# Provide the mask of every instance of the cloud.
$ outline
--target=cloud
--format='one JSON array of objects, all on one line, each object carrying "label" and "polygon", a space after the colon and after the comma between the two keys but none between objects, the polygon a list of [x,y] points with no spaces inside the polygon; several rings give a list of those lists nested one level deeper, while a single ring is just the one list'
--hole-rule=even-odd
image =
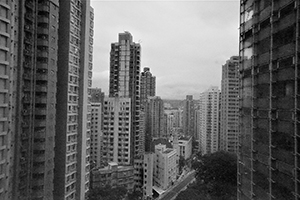
[{"label": "cloud", "polygon": [[163,98],[184,98],[186,94],[196,93],[198,94],[212,85],[220,86],[221,77],[221,66],[232,56],[238,54],[239,1],[124,1],[95,1],[91,1],[95,11],[94,71],[93,82],[93,86],[101,87],[104,91],[108,91],[108,76],[102,76],[97,73],[106,74],[109,67],[109,55],[111,43],[118,41],[118,33],[123,32],[125,30],[131,32],[135,42],[140,41],[142,49],[141,54],[141,60],[142,68],[146,66],[150,67],[151,73],[157,77],[157,94]]}]

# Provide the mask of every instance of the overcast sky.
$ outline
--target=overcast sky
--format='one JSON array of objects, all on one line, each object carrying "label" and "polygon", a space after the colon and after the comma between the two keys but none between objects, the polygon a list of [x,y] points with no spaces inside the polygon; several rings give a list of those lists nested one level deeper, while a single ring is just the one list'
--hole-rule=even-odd
[{"label": "overcast sky", "polygon": [[94,9],[95,16],[94,27],[94,57],[93,80],[93,87],[102,88],[106,95],[108,94],[109,73],[109,55],[111,43],[118,41],[118,34],[125,31],[129,31],[133,36],[133,41],[141,43],[141,69],[147,66],[156,78],[156,95],[164,99],[184,99],[186,95],[193,94],[195,99],[199,99],[199,94],[211,86],[220,86],[221,78],[221,67],[231,56],[238,55],[239,25],[239,0],[231,1],[213,1],[209,0],[205,1],[115,1],[91,0],[91,4]]}]

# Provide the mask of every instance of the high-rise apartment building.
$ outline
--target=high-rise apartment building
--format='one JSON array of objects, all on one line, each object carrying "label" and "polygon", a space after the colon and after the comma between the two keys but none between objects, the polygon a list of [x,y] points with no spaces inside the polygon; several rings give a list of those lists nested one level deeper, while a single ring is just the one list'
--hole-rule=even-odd
[{"label": "high-rise apartment building", "polygon": [[144,129],[142,126],[144,123],[144,114],[141,110],[140,99],[140,55],[141,49],[140,44],[133,42],[133,37],[129,32],[119,33],[119,41],[111,44],[110,61],[110,72],[109,93],[109,97],[112,98],[116,97],[121,98],[129,98],[131,103],[130,111],[131,115],[130,124],[130,133],[129,135],[130,139],[129,152],[130,164],[134,165],[135,173],[135,186],[138,188],[142,188],[143,184],[142,167],[143,169],[143,155],[145,150],[144,137]]},{"label": "high-rise apartment building", "polygon": [[195,115],[194,103],[193,96],[191,95],[187,95],[185,101],[184,99],[183,117],[183,133],[188,136],[193,136],[194,138],[194,113]]},{"label": "high-rise apartment building", "polygon": [[[89,2],[77,0],[68,1],[50,0],[26,0],[22,1],[0,0],[0,7],[0,100],[1,126],[0,139],[0,199],[76,199],[85,199],[84,195],[88,189],[88,171],[85,167],[88,159],[88,149],[85,131],[87,125],[87,89],[86,85],[91,82],[91,70],[88,79],[88,66],[91,66],[91,61],[87,59],[92,52],[87,52],[88,48],[83,48],[89,39],[91,21],[89,13]],[[68,135],[67,141],[67,131],[56,128],[67,124],[72,124],[72,136]],[[69,147],[74,144],[71,151],[77,151],[70,156],[69,152],[64,151],[63,145]],[[70,59],[72,53],[78,55],[76,65]],[[61,161],[61,166],[55,169],[55,160]],[[60,193],[54,192],[58,185],[64,192]],[[73,69],[76,70],[77,76],[71,73]],[[55,176],[60,178],[57,185]],[[59,176],[55,175],[58,171],[62,172]],[[76,42],[75,46],[68,44]],[[62,119],[57,121],[57,115]],[[71,21],[74,26],[70,29]],[[76,120],[82,121],[77,124]],[[76,15],[80,18],[78,22]],[[67,116],[67,112],[72,114]],[[77,192],[75,196],[75,186]],[[80,131],[76,132],[77,127]]]},{"label": "high-rise apartment building", "polygon": [[[153,138],[158,138],[162,136],[163,117],[164,111],[163,105],[163,101],[160,97],[156,96],[154,97],[148,97],[148,98],[145,103],[145,150],[149,152],[150,151],[151,143]],[[154,149],[151,150],[154,151]]]},{"label": "high-rise apartment building", "polygon": [[13,91],[17,88],[11,83],[16,83],[17,73],[16,74],[18,56],[17,51],[18,49],[14,44],[18,45],[18,35],[14,33],[14,27],[18,27],[18,21],[13,20],[18,18],[18,14],[13,11],[19,8],[17,3],[6,0],[0,2],[0,75],[1,73],[0,80],[1,85],[0,88],[0,113],[1,118],[0,123],[0,141],[1,139],[0,148],[0,199],[11,199],[12,191],[13,175],[12,171],[13,169],[15,145],[14,147],[15,128],[12,120],[15,116],[16,110],[14,106],[8,106],[16,104],[15,103],[17,93]]},{"label": "high-rise apartment building", "polygon": [[238,199],[242,200],[255,199],[299,199],[299,182],[300,178],[299,165],[300,142],[299,131],[299,54],[299,1],[291,0],[283,0],[257,1],[243,0],[240,6],[241,17],[240,26],[240,52],[241,60],[239,68],[240,76],[240,144],[238,157],[239,161],[238,166]]},{"label": "high-rise apartment building", "polygon": [[131,163],[133,163],[134,157],[142,155],[144,150],[144,141],[142,131],[141,133],[139,125],[140,121],[140,53],[141,49],[140,44],[133,42],[132,36],[129,32],[119,33],[119,41],[111,44],[110,61],[110,72],[109,93],[109,97],[123,97],[131,99],[131,131],[130,135],[131,139],[130,151],[131,157]]},{"label": "high-rise apartment building", "polygon": [[172,111],[174,116],[174,128],[182,128],[182,123],[183,119],[182,121],[183,114],[183,110],[180,108],[177,109]]},{"label": "high-rise apartment building", "polygon": [[110,97],[106,97],[104,101],[103,116],[103,130],[101,158],[102,158],[104,163],[115,162],[121,165],[131,165],[131,157],[132,157],[130,149],[131,141],[130,132],[131,134],[131,119],[132,121],[131,112],[131,102],[130,98]]},{"label": "high-rise apartment building", "polygon": [[103,120],[102,111],[102,104],[100,103],[93,103],[92,101],[91,107],[92,105],[91,114],[91,130],[90,128],[91,136],[91,145],[90,143],[91,149],[90,154],[92,166],[91,165],[92,168],[99,167],[103,166],[103,161],[101,152],[103,151],[102,148],[102,142],[103,134],[102,130],[103,130],[102,124]]},{"label": "high-rise apartment building", "polygon": [[91,102],[99,103],[103,103],[105,95],[100,88],[91,88],[90,90],[91,98]]},{"label": "high-rise apartment building", "polygon": [[201,120],[200,116],[201,116],[200,106],[198,106],[195,110],[195,120],[193,121],[195,121],[194,125],[195,123],[194,127],[195,133],[195,138],[193,138],[197,141],[199,141],[199,137],[201,129],[200,131],[200,118]]},{"label": "high-rise apartment building", "polygon": [[36,1],[30,0],[19,1],[1,0],[0,5],[0,114],[0,199],[35,199],[42,198],[53,199],[53,174],[54,167],[53,163],[54,155],[55,118],[56,112],[55,106],[57,61],[58,37],[57,33],[58,29],[58,14],[59,8],[58,1]]},{"label": "high-rise apartment building", "polygon": [[162,134],[161,133],[161,137],[169,138],[174,132],[174,124],[175,118],[173,113],[172,110],[164,110],[164,115],[165,113],[164,117],[165,123],[164,123],[166,127],[162,130],[164,130]]},{"label": "high-rise apartment building", "polygon": [[155,96],[156,92],[156,77],[152,75],[151,71],[150,73],[150,68],[146,67],[145,67],[143,72],[141,72],[140,81],[141,81],[140,86],[140,96],[142,104],[144,103],[144,102],[148,97]]},{"label": "high-rise apartment building", "polygon": [[199,145],[199,149],[204,156],[204,154],[213,153],[217,151],[218,151],[219,135],[219,98],[220,92],[218,88],[219,87],[212,87],[200,94],[200,101],[199,105],[200,109],[200,126]]},{"label": "high-rise apartment building", "polygon": [[221,95],[220,102],[220,150],[223,150],[236,153],[237,149],[239,132],[238,126],[239,122],[238,120],[239,116],[239,103],[238,98],[239,92],[239,74],[238,72],[239,56],[232,56],[222,67]]},{"label": "high-rise apartment building", "polygon": [[[55,157],[54,188],[54,199],[58,200],[63,199],[75,199],[82,200],[87,198],[87,193],[89,188],[90,148],[90,122],[91,118],[90,91],[92,84],[93,36],[93,23],[94,17],[93,10],[90,6],[90,1],[72,0],[68,1],[60,0],[59,19],[59,43],[58,60],[57,101],[56,107],[57,111],[56,120]],[[49,41],[53,40],[52,36]]]}]

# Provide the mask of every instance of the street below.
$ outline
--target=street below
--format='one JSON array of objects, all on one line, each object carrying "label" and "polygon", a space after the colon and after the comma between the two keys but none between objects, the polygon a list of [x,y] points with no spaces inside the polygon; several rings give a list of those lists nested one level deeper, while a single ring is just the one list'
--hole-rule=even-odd
[{"label": "street below", "polygon": [[187,175],[185,176],[181,182],[176,185],[171,189],[170,190],[165,192],[165,193],[161,195],[163,196],[162,197],[158,199],[161,200],[170,200],[177,196],[180,191],[190,183],[194,179],[196,171],[192,171]]}]

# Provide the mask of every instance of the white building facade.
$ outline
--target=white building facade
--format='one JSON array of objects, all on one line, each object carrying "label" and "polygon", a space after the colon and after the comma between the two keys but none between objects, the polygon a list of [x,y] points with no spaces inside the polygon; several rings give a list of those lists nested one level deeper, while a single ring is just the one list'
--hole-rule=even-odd
[{"label": "white building facade", "polygon": [[130,138],[131,122],[131,114],[130,110],[131,106],[131,102],[130,98],[107,97],[104,99],[103,120],[103,127],[102,154],[102,158],[104,163],[115,162],[121,165],[130,165],[130,144],[131,136]]},{"label": "white building facade", "polygon": [[179,156],[183,157],[185,160],[191,157],[192,153],[192,137],[181,137],[178,139],[179,151]]},{"label": "white building facade", "polygon": [[237,150],[239,131],[239,101],[238,97],[239,93],[238,88],[239,90],[239,71],[238,73],[239,56],[232,56],[222,67],[222,76],[221,95],[220,126],[220,149],[231,152],[236,152]]},{"label": "white building facade", "polygon": [[177,174],[177,161],[176,163],[177,157],[177,153],[176,149],[174,149],[166,148],[166,145],[159,144],[155,146],[154,165],[153,178],[154,186],[158,187],[164,190],[168,189],[176,180]]},{"label": "white building facade", "polygon": [[200,125],[199,144],[199,148],[203,155],[209,153],[213,153],[217,151],[218,151],[219,135],[219,98],[220,92],[218,88],[219,87],[211,87],[206,91],[200,94],[200,103],[199,107],[200,111],[200,119],[199,121]]}]

